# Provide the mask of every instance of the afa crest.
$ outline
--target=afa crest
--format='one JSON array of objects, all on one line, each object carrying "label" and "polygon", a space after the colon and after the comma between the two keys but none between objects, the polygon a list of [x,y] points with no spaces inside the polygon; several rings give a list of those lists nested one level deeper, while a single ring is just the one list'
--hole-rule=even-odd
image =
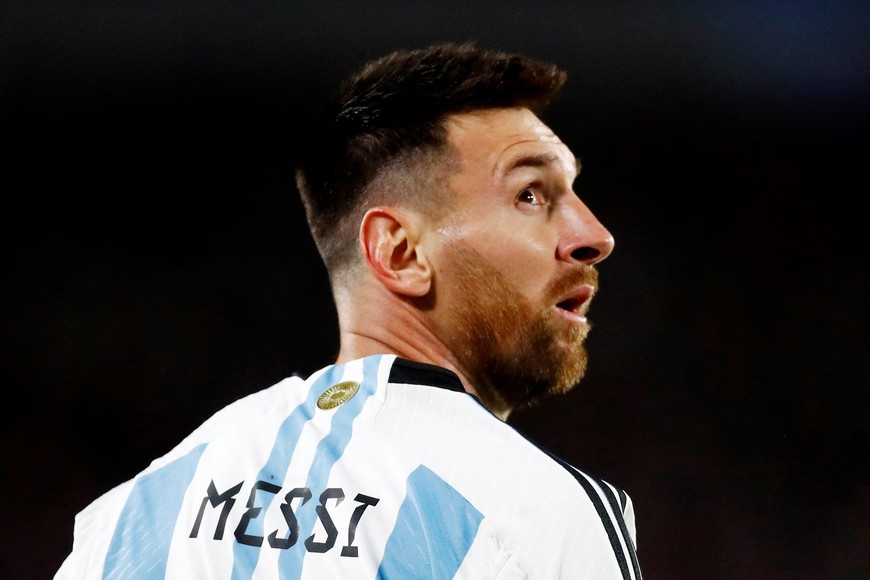
[{"label": "afa crest", "polygon": [[329,410],[338,407],[353,397],[359,389],[360,383],[353,381],[343,381],[328,388],[320,395],[317,401],[317,408],[324,410]]}]

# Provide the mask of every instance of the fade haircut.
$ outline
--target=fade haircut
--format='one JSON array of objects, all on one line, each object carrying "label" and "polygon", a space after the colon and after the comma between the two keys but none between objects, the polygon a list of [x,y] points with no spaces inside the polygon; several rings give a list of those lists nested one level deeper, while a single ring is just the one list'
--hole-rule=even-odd
[{"label": "fade haircut", "polygon": [[395,203],[397,197],[418,204],[443,204],[446,185],[441,169],[449,165],[450,158],[445,120],[448,116],[483,109],[525,107],[537,114],[551,102],[566,81],[566,72],[555,65],[519,55],[479,48],[471,42],[461,44],[441,43],[414,50],[394,52],[369,62],[341,83],[338,93],[311,126],[308,138],[302,142],[296,173],[296,181],[315,243],[331,275],[351,263],[358,254],[358,228],[365,211],[378,204]]}]

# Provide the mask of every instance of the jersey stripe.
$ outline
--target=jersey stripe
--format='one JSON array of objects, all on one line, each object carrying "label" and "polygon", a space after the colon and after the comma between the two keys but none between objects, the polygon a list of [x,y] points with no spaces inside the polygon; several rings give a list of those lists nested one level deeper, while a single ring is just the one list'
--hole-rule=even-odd
[{"label": "jersey stripe", "polygon": [[[348,401],[334,409],[329,432],[318,444],[313,461],[307,477],[306,487],[310,489],[326,489],[331,469],[342,455],[352,436],[353,421],[360,414],[367,399],[377,390],[379,366],[383,356],[370,356],[363,360],[363,375],[358,392]],[[303,544],[296,544],[295,546],[282,552],[279,557],[279,572],[281,580],[296,580],[302,576],[303,560],[308,551]],[[345,365],[339,365],[331,369],[320,378],[311,390],[319,395],[326,388],[341,380]],[[300,538],[306,538],[312,533],[318,515],[311,510],[305,510],[298,518]]]},{"label": "jersey stripe", "polygon": [[[599,485],[607,498],[615,515],[616,522],[620,529],[634,572],[634,576],[637,580],[641,580],[642,576],[636,552],[636,548],[623,518],[616,514],[621,514],[622,510],[614,492],[615,490],[613,486],[606,482],[598,480]],[[620,492],[623,496],[625,492]]]},{"label": "jersey stripe", "polygon": [[608,535],[614,554],[618,562],[620,570],[624,580],[632,580],[627,560],[619,538],[618,533],[612,521],[602,500],[592,484],[586,479],[585,474],[580,473],[576,473],[575,476],[577,480],[584,489],[594,506]]},{"label": "jersey stripe", "polygon": [[380,579],[385,578],[453,578],[472,544],[483,516],[469,501],[450,485],[425,466],[420,465],[409,475],[406,486],[406,496],[399,510],[397,520],[387,542],[383,558],[376,577]]},{"label": "jersey stripe", "polygon": [[187,488],[191,481],[206,444],[201,444],[182,457],[138,479],[130,493],[120,515],[109,546],[103,569],[103,580],[152,579],[163,579],[164,577],[175,525]]},{"label": "jersey stripe", "polygon": [[[283,481],[286,472],[304,426],[314,415],[316,400],[319,395],[317,390],[311,388],[305,401],[299,405],[288,415],[279,428],[268,459],[258,474],[257,481]],[[232,580],[249,580],[257,563],[260,552],[260,547],[247,545],[234,541]],[[248,525],[248,534],[262,536],[263,518],[254,518]],[[264,500],[261,513],[265,512],[274,498],[274,494],[264,494]]]}]

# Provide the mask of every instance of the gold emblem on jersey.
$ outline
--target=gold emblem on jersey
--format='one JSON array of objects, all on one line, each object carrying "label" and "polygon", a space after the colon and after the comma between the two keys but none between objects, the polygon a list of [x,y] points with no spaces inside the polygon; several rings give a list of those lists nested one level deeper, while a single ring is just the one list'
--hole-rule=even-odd
[{"label": "gold emblem on jersey", "polygon": [[353,397],[359,389],[360,384],[353,381],[343,381],[328,388],[321,394],[317,401],[317,406],[319,409],[326,410],[332,409],[341,405]]}]

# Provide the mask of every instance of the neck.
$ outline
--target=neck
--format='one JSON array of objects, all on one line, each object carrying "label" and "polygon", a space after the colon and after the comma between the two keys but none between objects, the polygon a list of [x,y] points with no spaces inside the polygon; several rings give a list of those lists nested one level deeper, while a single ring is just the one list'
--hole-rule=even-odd
[{"label": "neck", "polygon": [[[340,349],[336,362],[341,363],[376,354],[391,354],[414,361],[436,365],[452,371],[459,377],[466,391],[481,398],[469,379],[470,373],[466,372],[455,355],[437,336],[425,313],[409,301],[390,293],[377,292],[371,293],[359,293],[353,296],[336,290],[336,301],[339,319],[340,339]],[[508,419],[511,408],[494,408],[483,400],[491,412],[503,420]]]}]

